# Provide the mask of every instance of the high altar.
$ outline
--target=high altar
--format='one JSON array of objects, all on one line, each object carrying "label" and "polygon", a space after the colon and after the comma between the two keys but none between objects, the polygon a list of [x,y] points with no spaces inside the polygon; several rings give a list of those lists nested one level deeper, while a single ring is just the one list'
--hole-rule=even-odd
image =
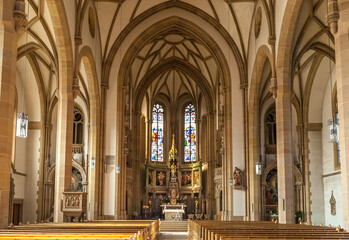
[{"label": "high altar", "polygon": [[[146,190],[148,198],[148,203],[149,211],[153,213],[153,215],[163,215],[166,220],[181,220],[187,216],[187,214],[191,214],[198,213],[198,208],[197,203],[201,196],[202,186],[201,176],[202,174],[201,170],[202,166],[201,163],[187,164],[181,163],[178,159],[177,150],[175,144],[175,139],[173,134],[171,150],[169,152],[169,159],[167,164],[156,164],[148,163],[146,166],[147,170],[146,173],[147,179],[146,186]],[[160,204],[161,209],[157,208]]]}]

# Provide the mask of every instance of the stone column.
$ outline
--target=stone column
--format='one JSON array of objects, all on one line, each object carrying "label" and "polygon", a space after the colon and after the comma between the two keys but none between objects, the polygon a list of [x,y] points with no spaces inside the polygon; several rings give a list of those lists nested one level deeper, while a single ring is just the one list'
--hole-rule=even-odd
[{"label": "stone column", "polygon": [[10,184],[11,160],[12,153],[14,113],[16,72],[17,50],[17,45],[18,37],[15,28],[14,14],[15,4],[15,0],[6,0],[0,2],[0,143],[0,180],[0,228],[6,228],[8,224]]},{"label": "stone column", "polygon": [[[74,103],[73,92],[73,75],[74,77],[73,66],[68,65],[64,66],[60,65],[59,73],[60,75],[58,108],[57,131],[56,160],[55,180],[54,222],[64,222],[64,216],[61,209],[63,198],[63,192],[71,190],[72,159],[73,128]],[[64,46],[66,51],[69,53],[69,47]],[[93,167],[97,167],[95,163]]]},{"label": "stone column", "polygon": [[[277,135],[277,163],[278,185],[278,205],[279,223],[294,223],[294,190],[293,167],[292,149],[291,114],[291,81],[285,81],[278,84],[276,103]],[[282,68],[278,73],[279,75],[287,74]]]},{"label": "stone column", "polygon": [[[132,213],[136,211],[139,212],[138,206],[140,205],[141,194],[140,190],[141,190],[140,184],[141,186],[141,177],[140,179],[141,171],[141,164],[139,160],[139,154],[140,150],[139,148],[141,139],[140,138],[140,122],[141,112],[139,111],[135,111],[133,112],[133,116],[132,141],[133,151],[131,152],[132,160],[133,177],[134,184],[132,184],[133,187],[135,191],[133,192],[135,193],[132,198],[132,200],[128,198],[128,202],[132,202],[132,203],[131,207],[128,203],[129,212],[132,217]],[[130,197],[130,195],[127,196]]]},{"label": "stone column", "polygon": [[348,93],[349,89],[349,15],[349,1],[347,0],[338,1],[339,15],[337,9],[337,1],[331,0],[329,3],[329,14],[328,19],[331,30],[335,37],[336,71],[337,91],[339,122],[340,143],[341,159],[341,169],[343,212],[343,219],[344,229],[349,230],[349,151],[346,150],[349,149],[349,97]]},{"label": "stone column", "polygon": [[[58,117],[57,140],[56,160],[55,183],[55,190],[54,213],[54,222],[64,222],[63,213],[61,210],[61,203],[63,200],[63,192],[70,191],[71,187],[72,160],[72,156],[73,116],[73,109],[74,103],[72,91],[72,87],[71,86],[69,92],[69,88],[60,90],[60,95],[58,105]],[[72,83],[66,85],[72,85]]]},{"label": "stone column", "polygon": [[[214,171],[216,166],[215,161],[215,145],[217,144],[210,144],[208,141],[207,145],[208,149],[207,161],[208,163],[207,178],[207,185],[206,187],[207,195],[208,206],[207,204],[206,214],[209,214],[210,216],[214,215],[213,208],[214,210],[214,187],[215,189],[213,178],[214,180]],[[214,116],[215,116],[213,112],[211,112],[207,114],[207,120],[208,118],[207,125],[207,139],[216,139],[215,134],[215,125]]]}]

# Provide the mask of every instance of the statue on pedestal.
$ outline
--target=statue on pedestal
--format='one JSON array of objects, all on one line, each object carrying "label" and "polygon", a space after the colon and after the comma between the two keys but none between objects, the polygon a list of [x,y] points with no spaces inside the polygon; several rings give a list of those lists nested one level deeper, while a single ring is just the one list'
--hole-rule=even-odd
[{"label": "statue on pedestal", "polygon": [[177,153],[177,150],[175,146],[175,137],[173,133],[172,145],[171,149],[169,153],[169,157],[168,166],[170,170],[170,178],[168,192],[168,198],[170,202],[170,203],[165,204],[165,203],[160,206],[163,208],[163,213],[165,216],[165,220],[177,221],[181,221],[183,218],[183,214],[185,214],[185,210],[186,206],[187,205],[178,203],[180,201],[179,196],[179,187],[178,174],[177,170],[179,169]]},{"label": "statue on pedestal", "polygon": [[171,175],[171,177],[169,187],[169,192],[168,194],[170,199],[170,203],[173,204],[177,204],[177,201],[179,197],[179,188],[177,174],[178,163],[177,154],[177,150],[175,146],[175,137],[173,133],[172,145],[171,149],[169,153],[169,164]]},{"label": "statue on pedestal", "polygon": [[233,179],[233,185],[236,186],[241,186],[242,184],[242,179],[241,181],[242,176],[242,172],[241,169],[240,169],[236,167],[235,167]]}]

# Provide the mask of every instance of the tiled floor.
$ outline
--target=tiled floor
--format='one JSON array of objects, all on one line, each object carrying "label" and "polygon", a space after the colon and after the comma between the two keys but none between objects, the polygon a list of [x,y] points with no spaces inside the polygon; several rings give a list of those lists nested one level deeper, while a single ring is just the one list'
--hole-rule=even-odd
[{"label": "tiled floor", "polygon": [[160,236],[160,240],[189,240],[187,233],[178,232],[178,233],[173,232],[170,232],[166,233],[162,233],[161,238]]}]

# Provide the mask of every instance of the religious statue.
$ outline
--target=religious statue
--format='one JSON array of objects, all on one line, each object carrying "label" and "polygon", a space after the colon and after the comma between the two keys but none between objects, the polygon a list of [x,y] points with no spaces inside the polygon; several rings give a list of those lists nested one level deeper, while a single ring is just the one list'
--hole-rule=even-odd
[{"label": "religious statue", "polygon": [[174,178],[176,175],[176,166],[174,162],[171,166],[171,178]]},{"label": "religious statue", "polygon": [[195,213],[198,213],[199,209],[198,208],[199,201],[197,197],[195,199]]},{"label": "religious statue", "polygon": [[79,207],[80,205],[80,200],[78,195],[75,200],[75,206]]},{"label": "religious statue", "polygon": [[172,145],[171,149],[169,153],[169,165],[170,169],[171,177],[169,184],[169,193],[170,203],[173,204],[177,204],[177,201],[179,197],[179,191],[177,175],[178,162],[177,155],[177,150],[175,146],[175,136],[173,133]]},{"label": "religious statue", "polygon": [[335,216],[336,214],[336,200],[334,196],[333,191],[332,191],[330,200],[329,201],[329,202],[331,206],[331,215]]},{"label": "religious statue", "polygon": [[163,172],[159,172],[158,177],[159,185],[162,186],[164,185],[165,179],[165,174]]},{"label": "religious statue", "polygon": [[242,179],[241,181],[242,176],[242,172],[241,169],[240,169],[236,167],[235,167],[233,179],[234,186],[241,186],[242,184]]},{"label": "religious statue", "polygon": [[68,196],[66,197],[65,206],[68,207],[70,206],[70,200]]},{"label": "religious statue", "polygon": [[200,184],[199,175],[199,171],[194,171],[194,178],[193,176],[194,182],[194,186],[199,186]]},{"label": "religious statue", "polygon": [[171,174],[171,180],[176,181],[177,181],[177,163],[177,150],[175,146],[175,136],[173,133],[172,145],[171,149],[169,153],[169,163]]}]

